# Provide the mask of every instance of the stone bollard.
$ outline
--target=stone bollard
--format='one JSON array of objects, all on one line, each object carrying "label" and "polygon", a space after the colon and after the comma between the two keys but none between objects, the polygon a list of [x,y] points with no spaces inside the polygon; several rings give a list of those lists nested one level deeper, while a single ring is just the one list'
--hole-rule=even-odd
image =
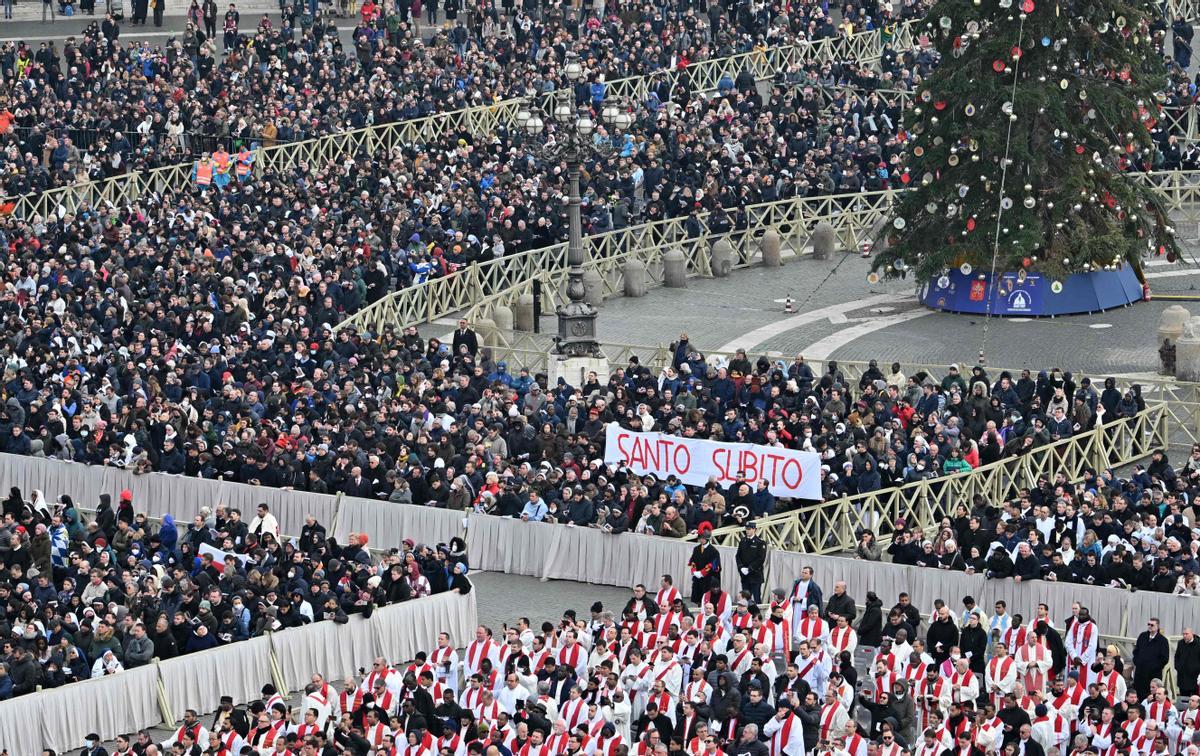
[{"label": "stone bollard", "polygon": [[491,314],[498,332],[503,332],[513,331],[514,314],[512,309],[506,305],[501,304],[494,307]]},{"label": "stone bollard", "polygon": [[731,273],[733,262],[733,249],[731,244],[726,237],[722,237],[715,242],[711,247],[710,252],[710,264],[713,276],[719,278],[727,277]]},{"label": "stone bollard", "polygon": [[495,346],[496,342],[496,326],[495,321],[491,318],[479,318],[474,321],[473,327],[477,334],[480,346]]},{"label": "stone bollard", "polygon": [[1175,374],[1178,379],[1185,381],[1200,381],[1200,317],[1193,317],[1185,327],[1182,336],[1175,342],[1176,350],[1176,369]]},{"label": "stone bollard", "polygon": [[1157,344],[1160,357],[1158,371],[1161,375],[1174,375],[1176,360],[1171,358],[1177,341],[1181,337],[1185,326],[1191,318],[1190,313],[1186,308],[1178,305],[1173,305],[1164,309],[1161,314],[1157,332]]},{"label": "stone bollard", "polygon": [[599,273],[593,268],[585,268],[583,275],[583,282],[585,293],[584,300],[589,304],[598,308],[603,304],[604,298],[604,290],[603,281]]},{"label": "stone bollard", "polygon": [[531,332],[534,330],[534,319],[533,294],[523,294],[518,297],[517,304],[513,311],[513,329],[518,331]]},{"label": "stone bollard", "polygon": [[646,266],[640,259],[629,257],[622,267],[624,293],[626,297],[639,298],[645,296],[647,292],[646,279]]},{"label": "stone bollard", "polygon": [[672,248],[663,255],[663,286],[670,288],[687,288],[687,261],[683,252],[677,248]]},{"label": "stone bollard", "polygon": [[781,264],[781,251],[782,241],[778,232],[774,228],[769,228],[764,233],[760,241],[760,249],[763,265],[766,267],[779,267]]},{"label": "stone bollard", "polygon": [[836,250],[837,244],[837,240],[835,231],[831,224],[826,221],[822,221],[817,224],[812,236],[813,252],[814,259],[823,260],[829,259]]}]

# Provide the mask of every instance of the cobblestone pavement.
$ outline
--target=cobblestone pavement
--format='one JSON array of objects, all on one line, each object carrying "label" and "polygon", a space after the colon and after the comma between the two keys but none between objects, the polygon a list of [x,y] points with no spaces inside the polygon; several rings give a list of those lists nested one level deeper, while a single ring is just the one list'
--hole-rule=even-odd
[{"label": "cobblestone pavement", "polygon": [[625,588],[555,580],[542,582],[537,578],[496,573],[472,573],[471,578],[478,594],[477,602],[480,623],[489,626],[498,634],[503,623],[511,624],[518,616],[528,616],[535,630],[544,621],[558,623],[566,609],[574,609],[579,617],[586,617],[593,602],[600,601],[607,610],[619,611],[629,597],[632,586]]},{"label": "cobblestone pavement", "polygon": [[[671,343],[684,330],[701,349],[745,347],[752,354],[775,351],[789,356],[803,351],[810,360],[836,359],[939,363],[974,362],[984,341],[985,321],[983,317],[938,313],[923,308],[915,299],[915,287],[902,281],[870,286],[866,280],[870,261],[853,256],[824,261],[809,258],[789,261],[779,269],[752,268],[735,272],[725,279],[690,279],[688,289],[653,289],[645,298],[609,300],[600,311],[599,330],[601,342],[655,345]],[[1162,308],[1178,302],[1159,299],[1097,314],[1037,319],[992,318],[987,325],[986,353],[988,364],[1012,367],[1054,365],[1094,373],[1133,373],[1153,370],[1158,358],[1154,335]],[[1154,293],[1196,294],[1200,285],[1200,271],[1193,266],[1178,268],[1150,267]],[[783,300],[790,295],[798,305],[798,315],[785,314]],[[553,318],[546,318],[544,326],[553,330]]]}]

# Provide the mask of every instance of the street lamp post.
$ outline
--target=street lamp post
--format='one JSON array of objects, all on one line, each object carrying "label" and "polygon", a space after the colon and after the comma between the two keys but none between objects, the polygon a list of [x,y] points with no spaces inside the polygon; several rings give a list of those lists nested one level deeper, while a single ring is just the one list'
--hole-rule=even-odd
[{"label": "street lamp post", "polygon": [[[580,178],[581,164],[590,156],[601,156],[613,151],[611,142],[595,140],[596,125],[589,110],[585,108],[576,109],[570,102],[560,100],[547,118],[541,105],[524,103],[517,115],[517,125],[531,141],[542,137],[551,118],[556,126],[552,139],[531,145],[534,152],[545,160],[565,163],[567,167],[568,191],[567,300],[557,308],[558,331],[555,341],[555,354],[562,360],[601,357],[596,330],[597,309],[585,301],[584,270],[585,255],[583,241],[581,213]],[[601,110],[602,119],[618,134],[627,130],[634,120],[625,104],[614,99],[605,103]],[[573,86],[583,77],[583,67],[573,55],[564,66],[564,73],[572,88],[564,93],[573,99]]]}]

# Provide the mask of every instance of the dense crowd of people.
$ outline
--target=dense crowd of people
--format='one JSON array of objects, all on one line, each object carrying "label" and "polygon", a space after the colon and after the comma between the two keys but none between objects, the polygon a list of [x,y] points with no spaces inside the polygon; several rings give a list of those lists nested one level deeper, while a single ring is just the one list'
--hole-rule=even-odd
[{"label": "dense crowd of people", "polygon": [[176,523],[169,513],[157,524],[136,510],[131,493],[124,490],[115,505],[108,494],[101,495],[94,518],[86,518],[68,495],[51,502],[40,490],[27,499],[15,487],[3,502],[0,541],[0,700],[128,669],[318,621],[347,622],[350,615],[370,616],[376,607],[447,591],[470,592],[465,546],[459,538],[448,544],[413,544],[376,556],[367,551],[367,536],[354,533],[344,545],[328,538],[324,526],[310,516],[298,538],[282,539],[277,520],[264,503],[251,515],[219,505],[205,509],[189,523]]},{"label": "dense crowd of people", "polygon": [[[340,162],[186,187],[124,206],[90,207],[46,218],[0,217],[0,258],[8,277],[0,298],[7,399],[0,413],[0,449],[98,464],[439,504],[517,513],[535,488],[551,508],[566,504],[578,486],[594,514],[606,509],[618,528],[659,528],[655,514],[642,524],[644,498],[660,505],[663,484],[594,468],[603,423],[616,419],[634,428],[673,424],[684,433],[811,446],[827,456],[827,496],[910,480],[1011,454],[1094,424],[1097,391],[1078,409],[1069,378],[1046,378],[1014,398],[1017,376],[988,376],[979,384],[916,375],[911,383],[847,386],[835,369],[819,377],[803,364],[706,364],[687,348],[661,376],[633,364],[606,386],[544,386],[492,360],[471,334],[450,344],[422,340],[414,331],[331,335],[332,326],[392,290],[563,238],[564,166],[541,163],[520,134],[498,133],[487,139],[457,134]],[[375,104],[430,94],[428,112],[523,86],[541,91],[562,85],[556,65],[571,45],[584,45],[587,74],[576,100],[593,103],[613,65],[628,74],[734,51],[761,39],[814,38],[915,15],[922,6],[848,6],[839,32],[819,3],[751,13],[742,5],[718,6],[711,17],[690,6],[614,6],[599,24],[576,26],[565,7],[535,14],[534,27],[450,53],[438,42],[422,48],[406,28],[355,37],[369,46],[341,62],[334,37],[309,29],[291,42],[271,41],[285,29],[258,32],[283,58],[230,56],[184,88],[169,83],[172,71],[198,75],[186,53],[159,70],[131,64],[148,46],[115,54],[117,63],[91,63],[105,49],[97,39],[72,48],[62,103],[95,75],[99,95],[142,87],[146,119],[172,121],[166,106],[228,124],[285,111],[328,111],[329,129],[349,121],[337,108],[362,110],[367,96]],[[585,166],[585,222],[589,234],[665,217],[686,217],[693,234],[745,227],[744,206],[779,198],[886,188],[901,180],[903,138],[898,103],[870,91],[913,90],[937,61],[929,50],[886,51],[880,72],[856,63],[794,64],[764,97],[746,72],[712,96],[691,91],[685,76],[669,76],[636,111],[638,127],[619,139],[598,131],[616,149]],[[7,102],[19,125],[59,111],[27,107],[46,90],[38,62],[25,63]],[[506,51],[532,68],[469,76],[461,88],[443,76],[404,74],[410,64],[472,70]],[[887,441],[866,468],[842,469],[859,434]],[[768,513],[754,481],[718,519]],[[1103,404],[1110,418],[1126,416],[1139,400],[1135,395]],[[44,170],[53,166],[64,145],[29,153]],[[1065,427],[1049,403],[1056,389],[1066,388]],[[94,107],[90,117],[131,116],[127,108]],[[684,504],[703,511],[702,491],[683,491]],[[640,24],[649,23],[663,41],[648,47]],[[244,104],[267,95],[284,98],[269,108]],[[375,89],[351,86],[368,69]],[[22,162],[26,151],[11,143],[5,154]],[[199,97],[209,87],[227,98]]]},{"label": "dense crowd of people", "polygon": [[[236,44],[232,48],[204,29],[200,18],[192,18],[186,31],[162,44],[120,38],[120,25],[110,17],[66,41],[60,51],[52,40],[41,44],[9,43],[0,49],[0,102],[15,128],[0,143],[0,187],[10,196],[183,162],[204,152],[237,152],[241,147],[297,140],[564,89],[574,89],[579,104],[602,101],[608,79],[657,74],[664,89],[692,88],[688,66],[707,59],[878,28],[918,15],[925,5],[910,3],[894,15],[872,4],[849,4],[839,20],[813,1],[787,8],[728,3],[698,4],[609,4],[602,11],[552,4],[486,9],[470,6],[424,36],[407,3],[370,4],[345,47],[336,27],[324,20],[309,24],[288,16],[278,27],[269,20],[234,19]],[[562,64],[567,52],[577,53],[585,67],[585,77],[576,84],[566,79]]]},{"label": "dense crowd of people", "polygon": [[[563,166],[541,163],[518,134],[499,133],[488,139],[456,134],[346,161],[197,183],[122,206],[83,206],[75,213],[33,218],[0,217],[0,256],[9,276],[0,303],[6,325],[7,402],[0,417],[4,451],[150,470],[204,475],[334,491],[352,467],[367,467],[369,454],[333,464],[344,442],[361,432],[364,451],[387,437],[387,493],[413,469],[396,463],[399,439],[412,446],[425,441],[412,414],[423,403],[405,405],[391,389],[416,377],[438,383],[465,372],[480,387],[498,367],[471,351],[469,363],[404,333],[331,337],[330,327],[393,289],[454,273],[466,265],[552,243],[565,235]],[[714,98],[691,91],[686,76],[670,76],[637,111],[639,127],[586,169],[586,228],[590,234],[664,217],[689,217],[694,234],[745,226],[744,205],[778,198],[888,186],[899,170],[899,105],[874,95],[828,95],[839,84],[910,88],[934,62],[927,52],[888,55],[882,74],[855,63],[795,64],[765,99],[747,75],[723,84]],[[575,33],[549,12],[537,21],[556,30],[539,36],[538,70],[552,71]],[[806,4],[774,19],[767,35],[816,30],[829,20],[818,4]],[[699,60],[725,41],[698,41],[708,26],[697,32],[663,30],[670,43],[657,53]],[[632,32],[640,10],[624,7],[621,17],[577,37],[581,44]],[[606,62],[643,48],[638,44],[605,45],[586,56],[589,79],[604,75]],[[148,86],[181,109],[201,107],[158,78]],[[41,168],[54,167],[66,144],[27,153]],[[238,122],[223,100],[199,98],[221,124]],[[224,89],[261,90],[227,58],[238,83]],[[696,12],[664,6],[644,12],[691,20]],[[719,24],[718,37],[742,38],[742,30],[741,22]],[[266,473],[247,478],[251,458],[266,458]],[[14,85],[27,97],[39,91],[28,74]],[[4,154],[19,162],[27,152],[11,142]],[[129,88],[137,77],[113,76],[111,86]],[[5,175],[21,183],[27,174],[14,164]],[[384,60],[393,56],[386,40],[374,39]],[[335,72],[304,59],[303,71]],[[315,103],[321,87],[297,87]],[[584,85],[577,94],[588,102],[596,90]],[[40,117],[18,105],[16,118]],[[871,8],[869,25],[888,12]],[[485,381],[474,376],[477,359]]]},{"label": "dense crowd of people", "polygon": [[[968,595],[958,611],[939,598],[926,617],[904,592],[890,609],[869,590],[862,610],[841,580],[827,591],[808,567],[788,587],[776,589],[761,604],[747,591],[734,596],[715,588],[689,602],[666,575],[650,590],[639,583],[623,607],[593,603],[588,613],[566,610],[558,623],[518,618],[498,631],[481,625],[465,648],[455,649],[447,634],[410,660],[376,658],[368,671],[340,682],[315,672],[295,707],[269,686],[244,709],[227,699],[209,725],[191,710],[165,742],[155,743],[147,732],[120,737],[117,754],[155,754],[158,748],[217,756],[232,754],[393,754],[459,756],[595,756],[745,756],[901,756],[1168,756],[1197,753],[1194,737],[1199,713],[1200,643],[1189,628],[1173,650],[1154,617],[1126,653],[1103,641],[1104,625],[1119,620],[1095,616],[1077,602],[1064,620],[1052,617],[1046,604],[1027,607],[981,607]],[[1169,698],[1166,680],[1173,674],[1177,696]]]},{"label": "dense crowd of people", "polygon": [[[1115,476],[1111,470],[1087,471],[1084,481],[1072,482],[1062,475],[1041,478],[1009,502],[976,501],[961,504],[929,532],[919,527],[898,529],[886,551],[896,563],[970,572],[991,578],[1040,579],[1193,596],[1200,596],[1200,535],[1193,530],[1196,514],[1193,504],[1200,476],[1200,446],[1194,446],[1186,463],[1176,472],[1163,451],[1155,451],[1148,466],[1138,465],[1128,479]],[[864,533],[857,552],[862,559],[879,560],[883,554],[870,533]]]}]

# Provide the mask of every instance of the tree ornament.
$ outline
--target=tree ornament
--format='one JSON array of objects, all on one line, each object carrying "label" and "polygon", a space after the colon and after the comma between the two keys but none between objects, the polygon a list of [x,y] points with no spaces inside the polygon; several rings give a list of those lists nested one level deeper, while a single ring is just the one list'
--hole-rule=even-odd
[{"label": "tree ornament", "polygon": [[[1168,80],[1150,40],[1150,22],[1157,17],[1157,5],[1145,0],[1100,5],[1042,0],[971,0],[980,10],[961,0],[947,0],[938,13],[927,16],[924,44],[937,35],[937,48],[961,59],[935,70],[918,86],[910,112],[908,148],[911,183],[921,182],[919,192],[899,192],[880,240],[895,239],[891,254],[873,269],[880,274],[899,275],[898,259],[928,287],[965,258],[976,260],[991,257],[991,245],[1006,242],[1001,263],[1011,270],[1044,271],[1064,281],[1088,261],[1092,271],[1134,260],[1142,242],[1178,253],[1159,204],[1153,201],[1148,187],[1128,179],[1132,172],[1144,168],[1153,154],[1165,96],[1157,82]],[[970,94],[968,71],[986,68],[990,59],[994,72],[1003,78],[986,98]],[[1002,99],[1002,118],[994,119],[994,98],[1006,95],[1005,86],[1021,88],[1021,113]],[[1008,193],[998,186],[997,168],[1016,178]],[[958,174],[968,161],[981,164],[974,174]],[[892,174],[893,184],[905,187],[904,168]],[[1147,216],[1142,222],[1123,217],[1134,208]],[[1082,255],[1077,263],[1061,262],[1066,251]],[[905,219],[902,232],[891,224],[897,217]],[[1037,49],[1057,51],[1053,56],[1036,54]],[[979,176],[978,196],[969,193]],[[1013,22],[1019,17],[1024,25],[1019,31]]]}]

